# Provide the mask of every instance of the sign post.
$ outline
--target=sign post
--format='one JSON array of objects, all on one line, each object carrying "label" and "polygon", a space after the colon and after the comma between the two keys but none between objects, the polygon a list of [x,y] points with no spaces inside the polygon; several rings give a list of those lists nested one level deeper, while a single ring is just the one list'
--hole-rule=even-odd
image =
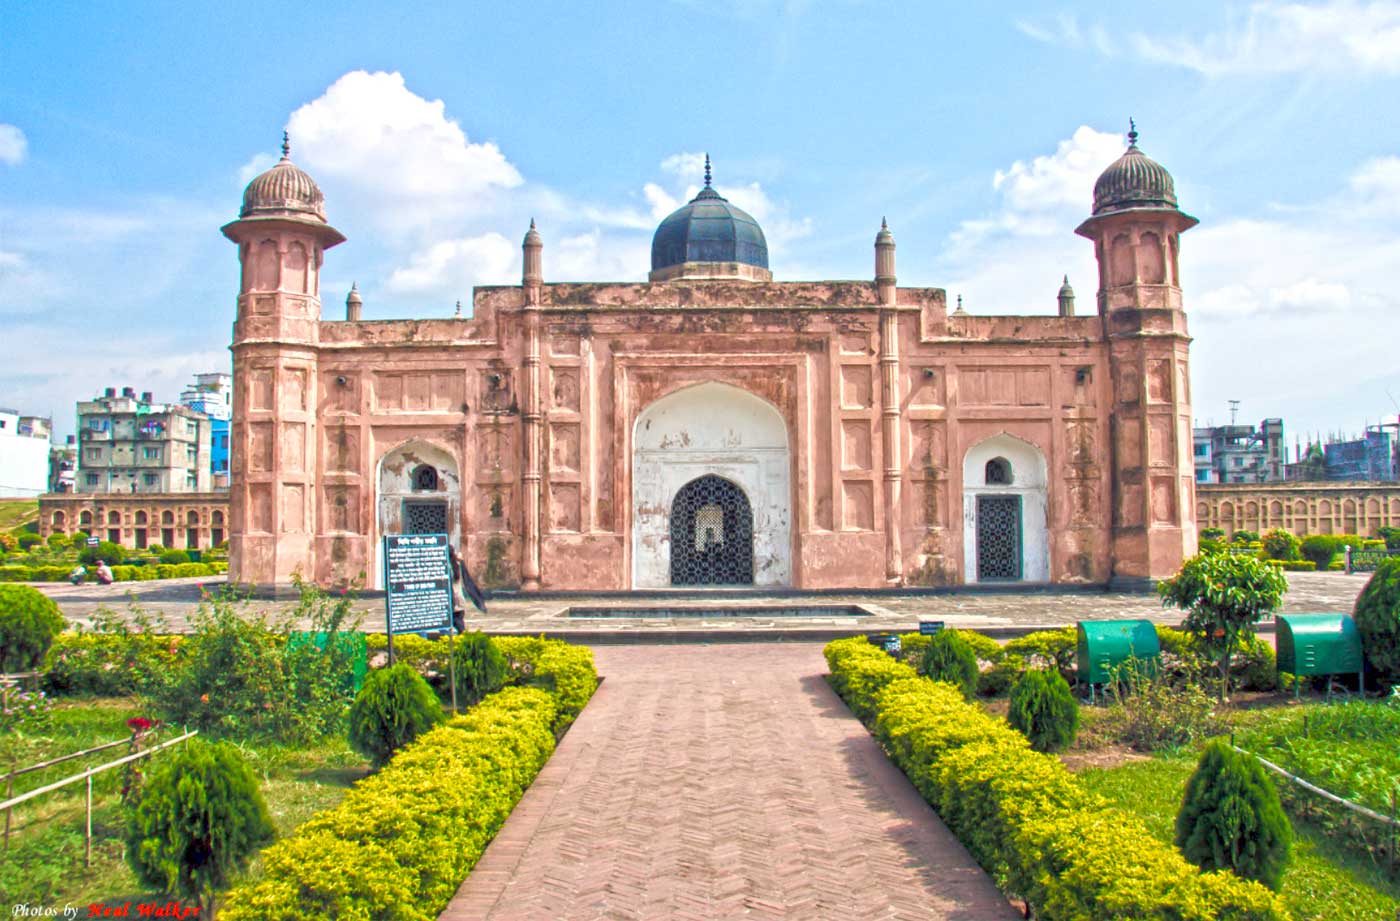
[{"label": "sign post", "polygon": [[393,636],[398,633],[412,633],[450,630],[452,626],[452,608],[451,577],[447,534],[414,534],[410,535],[386,535],[383,539],[384,578],[386,605],[386,620],[390,665],[394,663]]}]

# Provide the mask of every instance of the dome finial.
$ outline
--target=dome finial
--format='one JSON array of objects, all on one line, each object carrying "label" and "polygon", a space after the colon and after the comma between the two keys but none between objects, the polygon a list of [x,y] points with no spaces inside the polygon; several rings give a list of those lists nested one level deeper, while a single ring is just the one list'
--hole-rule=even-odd
[{"label": "dome finial", "polygon": [[711,162],[709,154],[705,153],[705,163],[704,184],[706,188],[710,188],[712,184]]},{"label": "dome finial", "polygon": [[888,230],[886,218],[882,215],[882,223],[881,230]]},{"label": "dome finial", "polygon": [[535,219],[532,217],[530,221],[529,230],[535,230],[536,226]]},{"label": "dome finial", "polygon": [[283,157],[284,159],[288,159],[290,150],[288,131],[284,130],[281,148]]},{"label": "dome finial", "polygon": [[455,306],[454,319],[462,319],[462,304],[460,300],[457,300]]},{"label": "dome finial", "polygon": [[1136,147],[1136,143],[1138,138],[1138,132],[1137,132],[1134,119],[1130,116],[1130,130],[1128,134],[1129,144],[1130,147]]}]

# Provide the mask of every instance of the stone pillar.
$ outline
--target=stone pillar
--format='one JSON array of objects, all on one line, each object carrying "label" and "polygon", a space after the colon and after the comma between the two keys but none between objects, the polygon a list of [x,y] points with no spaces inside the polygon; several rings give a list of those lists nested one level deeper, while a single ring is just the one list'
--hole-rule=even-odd
[{"label": "stone pillar", "polygon": [[526,343],[522,411],[525,466],[523,477],[523,536],[522,587],[526,590],[537,590],[540,586],[541,569],[542,437],[540,322],[539,308],[542,283],[542,242],[533,220],[523,242],[523,278]]},{"label": "stone pillar", "polygon": [[898,335],[897,297],[894,238],[882,218],[882,226],[876,238],[876,282],[880,304],[880,346],[883,465],[886,544],[886,582],[899,585],[903,578],[901,527],[901,460]]},{"label": "stone pillar", "polygon": [[1188,357],[1189,339],[1177,269],[1178,235],[1196,224],[1196,220],[1171,206],[1107,209],[1084,222],[1075,232],[1094,241],[1100,276],[1098,302],[1109,359],[1111,394],[1109,459],[1112,471],[1111,580],[1116,583],[1142,585],[1174,574],[1184,557],[1194,555],[1197,549]]},{"label": "stone pillar", "polygon": [[235,387],[230,435],[230,582],[261,586],[289,583],[294,573],[315,579],[314,536],[316,532],[317,356],[321,310],[319,276],[324,250],[345,239],[325,222],[296,216],[244,218],[224,226],[223,233],[238,246],[243,271],[232,344]]}]

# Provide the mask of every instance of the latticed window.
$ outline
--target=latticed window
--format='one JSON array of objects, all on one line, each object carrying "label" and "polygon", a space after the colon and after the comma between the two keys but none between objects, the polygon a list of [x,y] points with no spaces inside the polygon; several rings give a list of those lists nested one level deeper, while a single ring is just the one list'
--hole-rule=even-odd
[{"label": "latticed window", "polygon": [[687,483],[677,494],[671,509],[671,581],[673,585],[744,585],[753,583],[753,515],[748,499],[737,485],[718,476],[707,475]]},{"label": "latticed window", "polygon": [[412,474],[412,487],[414,491],[437,491],[439,483],[438,471],[431,465],[424,464],[417,467]]},{"label": "latticed window", "polygon": [[696,552],[703,553],[713,547],[718,548],[724,544],[724,511],[717,503],[701,507],[696,513],[694,536],[694,548]]},{"label": "latticed window", "polygon": [[985,477],[984,482],[988,485],[1010,485],[1012,481],[1012,472],[1010,463],[1005,458],[995,458],[988,461],[985,468]]}]

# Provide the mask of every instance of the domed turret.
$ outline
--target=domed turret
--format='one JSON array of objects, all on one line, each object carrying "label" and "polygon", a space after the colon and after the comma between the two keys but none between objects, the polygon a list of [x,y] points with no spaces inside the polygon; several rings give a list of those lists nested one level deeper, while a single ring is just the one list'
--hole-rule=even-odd
[{"label": "domed turret", "polygon": [[766,240],[757,222],[747,213],[730,203],[713,189],[708,154],[705,165],[705,184],[695,198],[666,218],[659,226],[653,237],[651,282],[681,279],[740,279],[756,281],[771,281]]},{"label": "domed turret", "polygon": [[1105,170],[1096,181],[1092,214],[1096,216],[1105,212],[1135,208],[1177,208],[1173,178],[1165,168],[1142,153],[1136,145],[1138,136],[1134,123],[1130,119],[1129,146],[1122,156]]},{"label": "domed turret", "polygon": [[281,159],[273,167],[254,178],[245,189],[239,218],[268,217],[311,216],[322,222],[326,221],[323,194],[313,179],[290,161],[288,135],[284,132]]}]

